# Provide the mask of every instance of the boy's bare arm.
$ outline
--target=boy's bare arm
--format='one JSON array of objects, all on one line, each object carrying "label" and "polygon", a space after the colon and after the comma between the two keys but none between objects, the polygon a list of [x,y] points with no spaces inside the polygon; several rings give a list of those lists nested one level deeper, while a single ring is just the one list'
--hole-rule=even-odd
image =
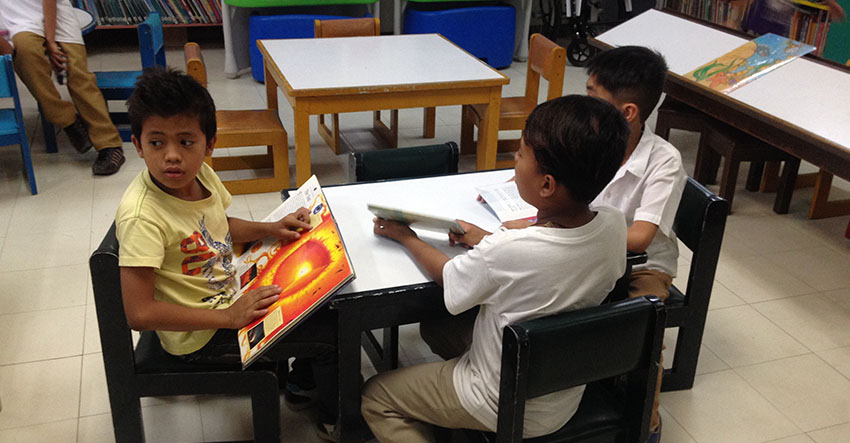
[{"label": "boy's bare arm", "polygon": [[448,256],[432,246],[421,240],[407,225],[379,218],[375,218],[373,232],[377,235],[395,240],[403,245],[413,256],[415,260],[425,271],[432,280],[442,287],[442,274],[444,266],[449,260]]},{"label": "boy's bare arm", "polygon": [[653,223],[645,221],[635,221],[627,230],[627,251],[635,253],[644,253],[654,238],[658,230],[658,226]]},{"label": "boy's bare arm", "polygon": [[240,243],[256,241],[267,237],[274,236],[289,242],[296,240],[300,237],[299,231],[309,230],[311,227],[309,223],[310,217],[309,211],[305,208],[300,208],[295,212],[291,213],[280,220],[276,222],[267,223],[250,221],[232,217],[228,217],[228,222],[232,240],[235,243]]},{"label": "boy's bare arm", "polygon": [[120,267],[122,294],[126,316],[130,327],[135,330],[153,330],[186,331],[225,328],[235,329],[243,327],[259,317],[266,314],[266,308],[277,300],[281,289],[275,286],[266,286],[247,292],[227,309],[204,309],[192,308],[154,299],[154,284],[155,278],[154,269],[149,267]]}]

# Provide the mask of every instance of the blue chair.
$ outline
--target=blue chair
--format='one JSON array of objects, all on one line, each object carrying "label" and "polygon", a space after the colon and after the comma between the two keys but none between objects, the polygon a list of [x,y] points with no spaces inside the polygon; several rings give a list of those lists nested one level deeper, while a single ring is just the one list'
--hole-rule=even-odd
[{"label": "blue chair", "polygon": [[[159,14],[153,12],[148,15],[146,20],[138,25],[138,34],[142,66],[143,69],[158,65],[165,67],[166,63],[162,24]],[[140,69],[135,71],[105,71],[95,72],[98,87],[101,91],[105,100],[127,100],[133,92],[137,78],[143,73]],[[123,141],[129,142],[131,135],[128,118],[126,112],[110,112],[110,117],[118,129]]]},{"label": "blue chair", "polygon": [[28,176],[32,195],[37,194],[37,188],[32,165],[31,157],[22,115],[20,99],[18,94],[11,55],[0,56],[0,98],[13,98],[15,108],[0,109],[0,146],[19,144],[26,175]]}]

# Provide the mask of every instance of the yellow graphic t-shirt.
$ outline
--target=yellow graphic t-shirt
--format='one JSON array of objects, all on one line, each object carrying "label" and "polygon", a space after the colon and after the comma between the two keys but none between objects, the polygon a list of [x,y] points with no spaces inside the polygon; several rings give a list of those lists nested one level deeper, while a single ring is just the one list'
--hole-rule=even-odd
[{"label": "yellow graphic t-shirt", "polygon": [[[208,198],[198,201],[186,201],[168,194],[154,184],[147,169],[138,174],[123,195],[116,214],[117,237],[119,241],[119,265],[123,267],[152,267],[156,271],[154,299],[193,308],[210,309],[223,309],[229,307],[237,290],[234,265],[232,264],[233,248],[225,211],[231,201],[231,196],[211,168],[204,163],[198,175],[200,182],[212,194]],[[196,351],[205,345],[216,331],[212,329],[195,331],[156,331],[165,350],[173,355],[183,355]]]}]

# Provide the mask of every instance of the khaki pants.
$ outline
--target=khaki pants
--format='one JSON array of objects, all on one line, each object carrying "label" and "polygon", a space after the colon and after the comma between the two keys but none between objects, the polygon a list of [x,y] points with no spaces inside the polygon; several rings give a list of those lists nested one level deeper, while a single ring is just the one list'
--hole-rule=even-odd
[{"label": "khaki pants", "polygon": [[122,147],[122,142],[119,133],[110,119],[106,103],[97,85],[95,75],[88,70],[85,45],[66,43],[58,43],[68,59],[67,76],[67,84],[73,103],[62,100],[51,78],[52,68],[45,55],[44,48],[45,38],[30,32],[19,32],[12,37],[15,49],[14,64],[15,70],[25,85],[41,106],[47,120],[60,128],[64,128],[73,123],[78,112],[87,125],[90,138],[96,150],[111,147]]},{"label": "khaki pants", "polygon": [[364,418],[379,442],[401,442],[405,443],[436,442],[432,424],[447,428],[459,428],[481,430],[490,430],[469,414],[460,403],[453,384],[453,372],[458,359],[453,359],[446,362],[430,363],[399,369],[378,375],[368,380],[363,389],[361,410]]},{"label": "khaki pants", "polygon": [[[669,296],[669,289],[672,284],[672,277],[664,272],[648,269],[632,271],[629,283],[629,298],[635,298],[650,295],[656,296],[665,301]],[[660,395],[663,370],[663,354],[660,359],[658,376],[652,412],[650,429],[654,430],[658,427],[660,419],[658,411],[660,400]]]}]

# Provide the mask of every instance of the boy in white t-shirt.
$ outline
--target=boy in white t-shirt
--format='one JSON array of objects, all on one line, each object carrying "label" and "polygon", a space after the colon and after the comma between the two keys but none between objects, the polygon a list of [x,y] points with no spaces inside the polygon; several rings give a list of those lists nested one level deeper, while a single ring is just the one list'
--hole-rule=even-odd
[{"label": "boy in white t-shirt", "polygon": [[[492,234],[461,220],[466,235],[450,235],[451,241],[472,249],[450,260],[446,255],[419,239],[407,226],[382,219],[374,220],[374,234],[400,242],[433,280],[444,287],[444,300],[449,313],[458,314],[479,306],[469,350],[448,362],[423,364],[378,375],[368,381],[363,390],[362,414],[379,441],[421,442],[434,440],[432,425],[495,431],[497,418],[502,332],[505,325],[600,304],[625,270],[625,224],[621,212],[606,207],[593,211],[587,205],[612,178],[623,158],[628,129],[622,115],[609,103],[586,96],[566,96],[541,104],[529,115],[516,161],[516,181],[521,197],[538,209],[537,222],[528,228],[510,230],[502,228]],[[544,435],[560,429],[575,413],[585,388],[581,386],[536,398],[526,402],[525,437]]]}]

